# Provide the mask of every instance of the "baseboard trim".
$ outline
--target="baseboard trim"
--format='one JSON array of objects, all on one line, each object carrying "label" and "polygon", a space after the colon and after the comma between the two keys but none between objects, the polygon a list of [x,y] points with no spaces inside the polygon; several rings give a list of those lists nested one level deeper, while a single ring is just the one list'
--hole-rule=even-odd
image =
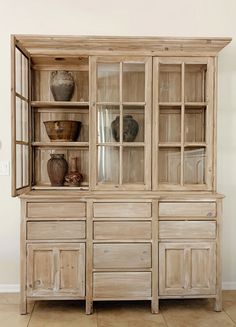
[{"label": "baseboard trim", "polygon": [[18,284],[0,284],[0,293],[18,293],[20,290],[20,285]]},{"label": "baseboard trim", "polygon": [[[20,285],[18,284],[0,284],[0,293],[18,293],[20,290]],[[236,282],[223,282],[222,285],[222,289],[225,290],[236,290]]]},{"label": "baseboard trim", "polygon": [[222,285],[222,289],[225,290],[236,290],[236,282],[223,282]]}]

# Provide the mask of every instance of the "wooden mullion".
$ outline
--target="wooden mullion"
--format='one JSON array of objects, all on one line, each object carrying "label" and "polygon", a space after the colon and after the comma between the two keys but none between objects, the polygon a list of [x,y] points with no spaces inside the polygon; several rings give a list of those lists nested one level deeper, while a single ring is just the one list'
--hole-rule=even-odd
[{"label": "wooden mullion", "polygon": [[182,62],[181,75],[181,116],[181,176],[180,185],[183,186],[184,184],[184,144],[185,138],[184,136],[185,132],[185,128],[184,124],[185,120],[185,64],[186,63]]},{"label": "wooden mullion", "polygon": [[123,181],[123,141],[123,102],[122,104],[123,98],[123,62],[120,62],[120,68],[119,81],[120,81],[119,85],[120,91],[119,89],[120,99],[119,97],[120,103],[120,140],[119,157],[119,185],[122,185]]},{"label": "wooden mullion", "polygon": [[154,58],[153,63],[153,87],[152,91],[153,95],[153,106],[152,121],[153,119],[152,126],[152,136],[153,140],[152,145],[152,186],[153,190],[157,190],[159,188],[158,175],[158,164],[159,148],[158,146],[159,140],[159,96],[158,92],[159,86],[159,67],[160,63],[159,62],[159,58]]}]

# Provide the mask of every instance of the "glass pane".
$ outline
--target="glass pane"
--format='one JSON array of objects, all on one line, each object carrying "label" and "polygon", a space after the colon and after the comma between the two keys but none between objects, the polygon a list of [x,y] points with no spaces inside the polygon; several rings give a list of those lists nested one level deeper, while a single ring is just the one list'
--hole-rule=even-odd
[{"label": "glass pane", "polygon": [[124,63],[123,66],[123,101],[126,102],[144,102],[145,100],[145,64],[143,63]]},{"label": "glass pane", "polygon": [[98,63],[97,68],[97,101],[104,102],[119,102],[120,88],[120,75],[119,77],[120,70],[120,64],[118,63]]},{"label": "glass pane", "polygon": [[22,100],[20,98],[16,97],[16,140],[18,141],[22,141]]},{"label": "glass pane", "polygon": [[98,141],[99,143],[110,142],[119,141],[119,133],[120,135],[119,127],[119,123],[120,111],[119,106],[98,106],[97,110],[98,134]]},{"label": "glass pane", "polygon": [[134,107],[136,106],[124,106],[123,109],[123,142],[144,142],[145,134],[145,111],[144,106]]},{"label": "glass pane", "polygon": [[16,92],[22,95],[22,55],[20,51],[16,48],[15,51],[16,60],[15,65],[15,70],[16,70],[15,74]]},{"label": "glass pane", "polygon": [[16,140],[19,141],[23,141],[28,142],[28,104],[27,102],[20,99],[21,98],[16,97]]},{"label": "glass pane", "polygon": [[16,187],[17,189],[22,187],[23,185],[22,164],[23,166],[22,149],[22,145],[16,144]]},{"label": "glass pane", "polygon": [[142,147],[123,147],[123,183],[144,183],[144,148]]},{"label": "glass pane", "polygon": [[187,184],[204,184],[205,182],[205,148],[197,148],[187,147],[189,148],[185,148],[184,157],[184,183]]},{"label": "glass pane", "polygon": [[159,142],[180,142],[181,140],[181,109],[179,106],[178,108],[174,107],[167,107],[169,108],[160,107],[159,122]]},{"label": "glass pane", "polygon": [[119,184],[119,147],[102,146],[98,146],[98,182],[101,183]]},{"label": "glass pane", "polygon": [[185,142],[205,142],[205,118],[206,108],[186,108],[185,111]]},{"label": "glass pane", "polygon": [[178,184],[180,184],[181,168],[181,152],[180,148],[176,148],[172,147],[174,148],[159,148],[159,161],[158,169],[159,175],[158,180],[159,178],[159,183]]},{"label": "glass pane", "polygon": [[159,82],[159,102],[180,102],[181,100],[181,65],[173,64],[160,64],[159,69],[160,69]]},{"label": "glass pane", "polygon": [[22,53],[22,95],[26,98],[28,98],[28,60]]},{"label": "glass pane", "polygon": [[188,102],[202,102],[206,101],[206,77],[207,65],[197,64],[186,64],[185,67],[185,101]]},{"label": "glass pane", "polygon": [[28,163],[29,157],[29,147],[25,145],[23,145],[22,148],[22,159],[23,171],[22,178],[23,182],[23,186],[25,186],[29,185],[29,161]]}]

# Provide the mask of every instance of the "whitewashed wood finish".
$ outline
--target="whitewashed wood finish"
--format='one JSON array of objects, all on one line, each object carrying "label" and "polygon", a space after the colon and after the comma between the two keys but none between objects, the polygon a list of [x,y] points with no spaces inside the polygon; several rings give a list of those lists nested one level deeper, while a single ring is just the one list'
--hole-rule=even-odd
[{"label": "whitewashed wood finish", "polygon": [[95,300],[110,300],[118,299],[117,300],[123,299],[125,300],[134,299],[150,299],[151,295],[151,272],[108,272],[104,273],[94,273],[93,282],[94,283],[93,296]]},{"label": "whitewashed wood finish", "polygon": [[216,263],[215,242],[203,242],[199,241],[195,243],[184,243],[160,242],[159,247],[159,288],[160,295],[201,295],[208,294],[215,295],[216,289]]},{"label": "whitewashed wood finish", "polygon": [[49,221],[45,222],[27,222],[27,240],[49,240],[78,239],[82,239],[86,237],[86,232],[85,228],[86,226],[84,221],[59,221],[61,222],[55,221]]},{"label": "whitewashed wood finish", "polygon": [[196,203],[176,202],[170,203],[164,202],[160,202],[159,207],[159,216],[165,217],[164,216],[192,217],[202,217],[211,218],[216,217],[216,203],[214,202],[198,202],[200,203],[194,202]]},{"label": "whitewashed wood finish", "polygon": [[93,257],[94,268],[100,268],[104,269],[108,268],[115,269],[140,268],[151,268],[151,244],[137,243],[139,244],[129,244],[94,244],[94,259]]},{"label": "whitewashed wood finish", "polygon": [[86,215],[86,210],[85,203],[83,202],[63,202],[65,203],[49,202],[47,203],[43,202],[39,203],[29,202],[27,205],[27,217],[32,218],[76,218],[85,217]]},{"label": "whitewashed wood finish", "polygon": [[142,222],[138,221],[130,222],[116,221],[114,222],[94,222],[94,240],[136,240],[151,240],[152,236],[152,229],[151,222]]},{"label": "whitewashed wood finish", "polygon": [[106,203],[94,203],[94,217],[101,217],[105,218],[105,217],[109,218],[110,217],[125,218],[140,217],[144,218],[151,217],[151,203],[137,203],[133,202],[127,203],[118,203],[108,202]]},{"label": "whitewashed wood finish", "polygon": [[79,298],[84,298],[85,294],[85,243],[69,244],[58,244],[28,244],[27,249],[27,295],[31,297],[35,296],[45,298],[48,296],[58,298],[61,296],[76,296]]},{"label": "whitewashed wood finish", "polygon": [[212,239],[216,238],[216,222],[214,221],[160,221],[159,224],[159,238],[190,239]]}]

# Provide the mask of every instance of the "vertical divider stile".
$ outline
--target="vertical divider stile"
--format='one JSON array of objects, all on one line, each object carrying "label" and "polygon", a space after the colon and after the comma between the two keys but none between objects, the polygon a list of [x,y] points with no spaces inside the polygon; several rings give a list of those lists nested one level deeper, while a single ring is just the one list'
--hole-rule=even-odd
[{"label": "vertical divider stile", "polygon": [[119,81],[120,86],[119,93],[120,111],[120,137],[119,156],[119,185],[122,185],[123,177],[123,137],[123,97],[123,80],[122,76],[123,72],[123,62],[120,62]]},{"label": "vertical divider stile", "polygon": [[184,184],[184,140],[184,135],[185,129],[184,131],[185,109],[185,64],[186,63],[182,62],[181,71],[181,168],[180,185],[183,186]]}]

